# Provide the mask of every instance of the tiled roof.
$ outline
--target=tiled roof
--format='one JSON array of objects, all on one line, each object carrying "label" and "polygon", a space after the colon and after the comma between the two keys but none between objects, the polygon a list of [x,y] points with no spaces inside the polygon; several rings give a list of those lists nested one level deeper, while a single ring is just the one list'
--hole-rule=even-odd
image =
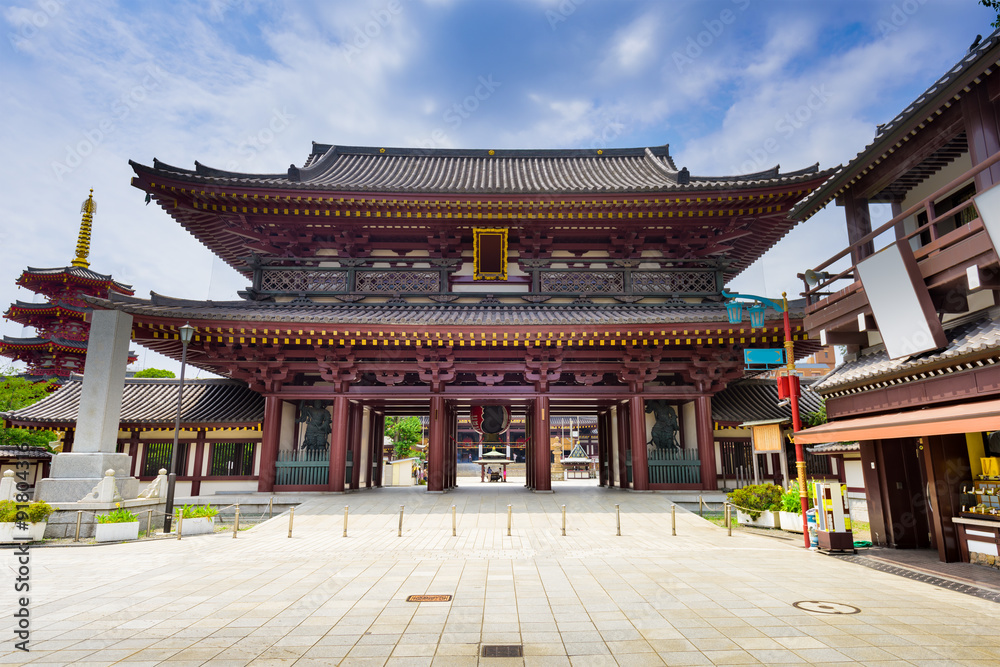
[{"label": "tiled roof", "polygon": [[114,280],[112,276],[98,273],[86,267],[72,266],[49,268],[38,268],[28,266],[18,281],[23,281],[26,275],[50,277],[69,276],[83,280],[110,284],[116,290],[129,294],[133,293],[132,286]]},{"label": "tiled roof", "polygon": [[42,447],[30,446],[23,448],[15,446],[0,446],[0,459],[25,459],[46,460],[52,458],[52,453]]},{"label": "tiled roof", "polygon": [[860,451],[860,444],[857,442],[832,442],[808,447],[807,451],[812,454],[826,455],[850,452]]},{"label": "tiled roof", "polygon": [[15,311],[24,311],[27,313],[54,311],[58,309],[63,311],[75,313],[82,315],[89,311],[87,308],[77,306],[63,302],[49,302],[33,303],[16,300],[14,304],[8,309],[8,313]]},{"label": "tiled roof", "polygon": [[690,191],[720,188],[752,188],[815,179],[819,172],[817,165],[795,172],[780,174],[777,168],[752,174],[716,178],[690,176],[686,170],[678,170],[669,154],[668,146],[623,149],[537,150],[478,150],[387,148],[340,146],[314,143],[312,152],[302,167],[290,167],[287,174],[245,174],[214,169],[197,163],[194,170],[177,167],[155,160],[152,169],[134,162],[130,163],[136,171],[151,171],[179,180],[218,185],[363,192],[506,193],[588,193]]},{"label": "tiled roof", "polygon": [[[791,410],[789,406],[778,407],[778,395],[776,380],[746,379],[731,384],[712,398],[712,420],[719,423],[741,423],[751,421],[757,421],[783,419],[791,421]],[[800,417],[822,409],[822,399],[807,385],[803,384],[799,404]]]},{"label": "tiled roof", "polygon": [[43,337],[21,338],[3,336],[2,341],[2,345],[10,347],[23,348],[29,348],[46,347],[50,345],[62,348],[86,353],[87,349],[87,341],[78,341],[70,340],[59,337],[41,338]]},{"label": "tiled roof", "polygon": [[[676,303],[644,305],[638,304],[442,304],[284,303],[266,303],[247,301],[192,301],[170,298],[152,293],[149,300],[113,295],[110,299],[86,298],[88,302],[102,308],[111,308],[141,316],[240,321],[305,323],[332,323],[348,325],[374,325],[425,326],[429,325],[518,327],[523,326],[632,325],[693,322],[728,323],[725,305],[721,303],[698,304]],[[768,308],[766,320],[780,320],[782,314]],[[802,317],[803,313],[792,313],[793,317]]]},{"label": "tiled roof", "polygon": [[[264,399],[239,381],[222,379],[185,380],[181,424],[187,426],[238,425],[255,426],[263,420]],[[129,378],[125,381],[120,420],[121,426],[173,426],[176,416],[179,379],[143,379]],[[39,425],[68,426],[76,422],[82,390],[82,379],[73,378],[43,400],[20,410],[0,414],[14,425]]]},{"label": "tiled roof", "polygon": [[825,182],[793,207],[789,215],[794,219],[805,220],[836,197],[856,175],[880,159],[898,143],[906,141],[912,137],[913,125],[923,122],[931,122],[942,107],[953,103],[968,90],[964,81],[1000,65],[1000,28],[981,41],[976,47],[965,54],[957,63],[894,118],[886,124],[879,126],[875,138],[846,165],[839,165]]},{"label": "tiled roof", "polygon": [[946,330],[948,345],[941,350],[903,359],[891,360],[880,345],[877,351],[841,365],[813,386],[814,390],[825,394],[845,385],[864,382],[875,382],[887,377],[919,372],[932,365],[941,365],[951,359],[957,362],[962,358],[992,351],[1000,351],[1000,322],[990,316],[954,326]]}]

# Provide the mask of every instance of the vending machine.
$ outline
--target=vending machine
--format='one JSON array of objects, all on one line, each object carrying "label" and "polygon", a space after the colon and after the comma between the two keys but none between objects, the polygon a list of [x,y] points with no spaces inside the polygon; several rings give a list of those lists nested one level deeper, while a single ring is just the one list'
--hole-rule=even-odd
[{"label": "vending machine", "polygon": [[817,482],[813,482],[816,501],[818,532],[818,545],[820,549],[850,551],[854,551],[854,544],[847,495],[846,485],[842,485],[838,482]]}]

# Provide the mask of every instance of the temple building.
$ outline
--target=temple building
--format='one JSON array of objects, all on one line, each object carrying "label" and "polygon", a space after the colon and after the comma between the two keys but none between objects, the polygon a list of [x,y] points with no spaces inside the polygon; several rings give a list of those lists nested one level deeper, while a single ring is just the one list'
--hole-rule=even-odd
[{"label": "temple building", "polygon": [[[831,201],[843,209],[850,245],[803,274],[807,332],[828,344],[846,346],[845,363],[811,386],[825,401],[829,422],[796,433],[795,442],[812,445],[814,454],[843,454],[859,461],[867,499],[873,543],[884,547],[935,550],[941,560],[1000,564],[1000,357],[1000,264],[997,250],[1000,242],[1000,30],[973,45],[965,56],[891,121],[878,127],[875,139],[792,211],[793,218],[805,220]],[[873,229],[870,205],[888,204],[892,218]]]},{"label": "temple building", "polygon": [[83,297],[105,297],[111,293],[128,296],[133,294],[131,287],[90,269],[88,260],[93,219],[96,208],[92,191],[81,207],[82,219],[76,249],[76,256],[69,266],[56,268],[28,268],[23,271],[16,284],[44,297],[46,301],[39,303],[16,301],[4,314],[5,318],[36,329],[36,336],[28,338],[4,337],[0,341],[0,355],[27,363],[27,375],[34,379],[54,379],[65,381],[72,373],[84,373],[89,327],[86,317],[89,308]]},{"label": "temple building", "polygon": [[[197,239],[248,279],[237,301],[196,301],[153,294],[145,300],[117,291],[85,299],[90,307],[119,310],[132,317],[134,341],[177,360],[183,351],[177,330],[187,322],[197,330],[187,352],[188,364],[245,382],[264,398],[258,490],[343,490],[378,485],[384,417],[392,414],[428,417],[428,492],[455,487],[459,421],[475,405],[502,405],[523,424],[528,488],[551,491],[550,424],[564,415],[595,419],[600,484],[640,490],[717,488],[720,457],[713,436],[712,397],[744,374],[744,349],[782,347],[781,313],[770,310],[759,324],[729,324],[721,290],[794,227],[787,212],[829,176],[814,166],[797,172],[767,171],[739,176],[701,177],[675,165],[667,147],[578,150],[424,150],[315,144],[302,166],[271,174],[237,174],[198,165],[191,171],[154,160],[151,167],[133,162],[133,183]],[[790,312],[796,352],[804,357],[820,347],[801,330],[802,311]]]}]

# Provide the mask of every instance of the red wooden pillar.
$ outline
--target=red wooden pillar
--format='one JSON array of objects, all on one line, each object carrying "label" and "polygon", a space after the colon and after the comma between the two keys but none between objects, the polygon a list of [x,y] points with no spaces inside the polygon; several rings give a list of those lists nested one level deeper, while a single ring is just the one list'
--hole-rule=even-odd
[{"label": "red wooden pillar", "polygon": [[629,399],[630,421],[630,436],[632,456],[633,484],[633,491],[649,491],[645,410],[644,399],[640,396],[634,396]]},{"label": "red wooden pillar", "polygon": [[450,435],[449,439],[451,452],[451,456],[449,458],[451,470],[451,488],[457,488],[457,470],[458,448],[458,418],[457,407],[452,405],[449,410],[449,431]]},{"label": "red wooden pillar", "polygon": [[210,453],[212,445],[208,443],[205,429],[197,430],[196,445],[192,474],[191,496],[198,496],[200,493],[200,484],[203,476],[204,462],[206,451]]},{"label": "red wooden pillar", "polygon": [[525,412],[525,450],[524,454],[525,470],[525,487],[529,489],[534,489],[534,431],[533,424],[534,402],[532,401],[526,405]]},{"label": "red wooden pillar", "polygon": [[384,466],[383,460],[384,442],[384,423],[385,417],[383,413],[372,412],[372,423],[371,427],[373,434],[374,460],[375,464],[374,473],[374,487],[382,487]]},{"label": "red wooden pillar", "polygon": [[258,492],[267,493],[273,492],[276,472],[276,461],[279,447],[282,407],[282,400],[276,396],[266,396],[262,433],[260,460],[258,479]]},{"label": "red wooden pillar", "polygon": [[443,396],[432,396],[430,400],[430,413],[428,433],[428,475],[427,492],[443,492],[444,488],[445,424],[445,404]]},{"label": "red wooden pillar", "polygon": [[597,444],[598,462],[599,486],[608,486],[608,477],[606,465],[609,460],[607,442],[608,433],[606,423],[606,413],[599,413],[597,420],[597,430],[598,440]]},{"label": "red wooden pillar", "polygon": [[349,424],[350,444],[350,448],[352,452],[352,474],[350,486],[351,489],[360,489],[361,474],[362,470],[365,466],[365,462],[361,460],[362,446],[361,439],[363,424],[363,406],[359,403],[351,403],[349,408],[350,412]]},{"label": "red wooden pillar", "polygon": [[345,488],[346,464],[346,454],[348,446],[348,425],[350,409],[350,403],[347,395],[335,395],[333,402],[332,426],[329,465],[329,478],[328,482],[330,491],[337,492],[343,492]]},{"label": "red wooden pillar", "polygon": [[624,409],[623,404],[618,403],[615,412],[615,431],[618,445],[617,450],[618,468],[619,472],[618,477],[618,486],[622,489],[626,489],[630,487],[628,476],[626,450],[629,440],[629,431],[627,427],[628,419],[628,411]]},{"label": "red wooden pillar", "polygon": [[695,399],[695,417],[698,448],[702,481],[702,488],[708,490],[716,490],[718,486],[714,438],[714,434],[710,396],[700,396]]},{"label": "red wooden pillar", "polygon": [[[991,81],[986,85],[978,85],[962,97],[960,101],[972,165],[979,165],[1000,150],[1000,124],[994,100],[998,98],[1000,92],[996,83]],[[975,177],[976,192],[982,192],[1000,181],[1000,165],[994,165],[990,169],[983,171]]]},{"label": "red wooden pillar", "polygon": [[551,465],[549,400],[547,396],[539,396],[535,401],[533,432],[535,443],[535,492],[551,492]]}]

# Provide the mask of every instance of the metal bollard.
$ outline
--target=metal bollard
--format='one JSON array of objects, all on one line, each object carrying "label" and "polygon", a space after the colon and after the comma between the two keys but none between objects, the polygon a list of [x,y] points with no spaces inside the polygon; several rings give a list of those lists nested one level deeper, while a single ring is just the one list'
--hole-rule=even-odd
[{"label": "metal bollard", "polygon": [[79,542],[79,538],[81,525],[82,515],[82,511],[78,510],[77,513],[76,529],[75,532],[74,542]]},{"label": "metal bollard", "polygon": [[293,506],[290,510],[289,519],[288,538],[292,537],[293,524],[294,518],[294,512],[295,508]]},{"label": "metal bollard", "polygon": [[508,503],[507,510],[508,508],[507,519],[507,536],[511,536],[512,512],[512,506]]},{"label": "metal bollard", "polygon": [[150,537],[152,533],[151,528],[153,510],[151,509],[147,511],[147,526],[146,537]]},{"label": "metal bollard", "polygon": [[404,511],[404,506],[400,504],[400,509],[398,529],[398,537],[402,536],[403,519]]},{"label": "metal bollard", "polygon": [[616,510],[616,520],[617,530],[616,535],[621,537],[621,530],[620,511],[620,507],[617,503],[615,506]]},{"label": "metal bollard", "polygon": [[562,536],[566,536],[566,506],[562,504]]},{"label": "metal bollard", "polygon": [[672,536],[677,536],[676,529],[676,504],[672,504],[671,509],[671,518],[672,532]]},{"label": "metal bollard", "polygon": [[452,515],[452,535],[457,536],[456,510],[456,505],[451,505]]},{"label": "metal bollard", "polygon": [[178,540],[182,539],[182,530],[183,512],[178,512],[177,531],[177,538]]},{"label": "metal bollard", "polygon": [[273,498],[272,496],[269,500],[268,509],[268,515],[269,519],[273,518]]},{"label": "metal bollard", "polygon": [[233,539],[237,538],[239,527],[239,521],[240,513],[239,506],[238,502],[235,506],[235,511],[233,531]]},{"label": "metal bollard", "polygon": [[348,526],[349,506],[344,506],[344,510],[343,538],[348,536]]},{"label": "metal bollard", "polygon": [[730,538],[732,535],[732,528],[731,509],[731,505],[727,502],[725,506],[725,519],[727,527],[728,535]]},{"label": "metal bollard", "polygon": [[703,511],[704,505],[703,498],[700,494],[699,497],[699,516],[703,518]]}]

